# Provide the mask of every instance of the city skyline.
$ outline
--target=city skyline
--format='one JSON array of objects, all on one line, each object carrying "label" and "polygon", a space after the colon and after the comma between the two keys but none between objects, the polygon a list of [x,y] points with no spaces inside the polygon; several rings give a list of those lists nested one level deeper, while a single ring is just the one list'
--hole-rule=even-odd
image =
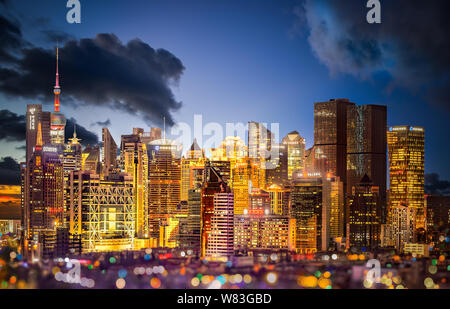
[{"label": "city skyline", "polygon": [[[440,125],[430,117],[433,108],[434,117],[447,117],[447,103],[433,106],[433,99],[445,100],[446,75],[434,67],[436,63],[422,49],[425,38],[418,35],[413,43],[417,50],[405,55],[404,33],[389,15],[379,24],[344,19],[366,11],[346,4],[337,7],[332,1],[288,0],[275,4],[272,0],[259,6],[251,0],[234,10],[236,3],[220,2],[209,4],[194,0],[187,14],[207,14],[193,23],[189,18],[185,31],[214,17],[245,14],[247,26],[260,25],[265,16],[275,18],[269,33],[240,41],[247,30],[231,27],[212,45],[211,52],[229,40],[237,43],[226,59],[206,68],[210,78],[188,73],[190,69],[216,61],[215,57],[183,58],[192,46],[176,49],[186,43],[175,22],[171,30],[177,33],[164,48],[151,47],[163,37],[153,33],[155,41],[127,37],[133,30],[133,24],[108,32],[90,33],[82,22],[76,36],[69,33],[69,20],[55,31],[55,18],[22,17],[19,4],[1,0],[0,35],[6,44],[0,48],[0,99],[10,99],[0,113],[0,206],[11,213],[0,212],[0,288],[38,288],[265,289],[448,289],[450,241],[450,182],[438,179],[447,171],[445,134],[435,134]],[[314,75],[298,77],[293,66],[285,76],[276,72],[297,61],[291,56],[275,57],[297,49],[283,45],[300,44],[311,60],[305,72]],[[173,2],[144,4],[138,0],[138,6],[179,13],[180,7]],[[273,43],[253,58],[249,55],[253,49],[270,37]],[[287,24],[291,25],[281,46],[273,44]],[[205,42],[214,37],[213,29],[196,29],[196,34],[213,32],[199,40]],[[97,8],[96,4],[83,9],[83,21]],[[416,7],[442,17],[441,13],[415,3]],[[416,78],[404,78],[412,71],[425,70]],[[46,1],[35,12],[45,9],[56,14],[57,8],[48,9]],[[431,111],[416,118],[420,106]],[[213,27],[227,27],[219,17]],[[316,82],[323,74],[330,74],[323,84]],[[400,8],[391,4],[382,7],[389,11]],[[105,9],[113,14],[121,4]],[[143,19],[145,24],[167,21]],[[402,105],[402,100],[412,102],[410,109]],[[410,63],[420,55],[421,65]],[[436,150],[436,138],[445,145]],[[214,84],[215,78],[228,82]],[[307,92],[301,87],[311,82]],[[441,174],[431,173],[436,166]]]},{"label": "city skyline", "polygon": [[[310,24],[299,24],[297,16],[301,12],[317,13],[316,8],[309,3],[291,1],[257,4],[251,1],[245,3],[243,12],[234,10],[235,3],[224,3],[211,4],[207,7],[199,0],[190,12],[197,15],[199,21],[207,23],[212,18],[205,15],[207,10],[223,18],[255,10],[254,18],[245,22],[241,32],[234,27],[227,30],[224,24],[216,22],[210,31],[202,30],[199,23],[188,23],[183,31],[190,38],[195,32],[198,43],[216,37],[213,52],[224,55],[218,48],[235,41],[242,42],[242,47],[229,58],[247,62],[245,76],[253,76],[258,79],[248,78],[247,82],[228,82],[229,76],[237,76],[231,71],[243,66],[239,62],[227,65],[227,69],[220,65],[220,61],[209,61],[209,67],[213,66],[217,73],[212,75],[191,48],[185,44],[186,40],[170,40],[164,35],[168,30],[175,38],[180,36],[181,30],[174,28],[159,27],[159,33],[152,29],[144,33],[132,24],[120,28],[120,23],[102,23],[89,17],[101,10],[106,10],[113,19],[119,6],[111,4],[108,8],[101,8],[95,3],[83,6],[84,20],[76,29],[65,22],[65,6],[57,7],[44,0],[28,18],[21,17],[23,2],[9,3],[6,7],[13,25],[26,34],[26,39],[47,49],[52,54],[56,40],[50,41],[46,34],[59,39],[62,48],[67,40],[93,37],[102,32],[116,34],[123,44],[136,37],[153,47],[166,49],[181,61],[184,69],[178,68],[179,80],[177,87],[169,86],[176,102],[183,102],[183,106],[172,113],[175,121],[186,122],[192,126],[195,114],[202,114],[205,122],[217,122],[223,125],[227,122],[246,122],[252,120],[269,123],[280,122],[280,135],[284,136],[295,129],[305,138],[307,147],[312,146],[313,140],[311,116],[313,112],[313,103],[335,98],[348,98],[358,104],[385,104],[390,109],[387,125],[403,125],[412,124],[426,127],[429,137],[426,142],[427,155],[426,166],[427,173],[438,173],[442,179],[449,179],[450,173],[438,149],[439,141],[435,138],[447,131],[442,126],[446,121],[438,121],[447,113],[427,103],[419,103],[424,100],[401,87],[396,87],[390,95],[385,87],[396,80],[389,81],[381,72],[370,79],[361,80],[349,74],[329,75],[332,69],[322,64],[323,59],[315,56],[314,48],[308,43]],[[124,118],[140,127],[151,127],[151,123],[144,122],[142,118],[119,112],[89,103],[90,98],[81,99],[77,110],[83,113],[83,117],[77,116],[72,104],[66,107],[68,119],[74,117],[82,129],[95,133],[96,137],[89,135],[92,140],[101,140],[101,123],[110,124],[112,134],[116,140],[128,130],[122,124]],[[131,9],[151,14],[173,10],[182,22],[187,22],[177,2],[145,4],[138,2]],[[19,163],[22,159],[22,153],[15,147],[22,147],[23,142],[14,142],[18,137],[5,137],[0,142],[2,146],[0,157],[12,156]],[[29,97],[7,97],[8,92],[3,89],[4,108],[21,117],[25,104],[30,102]],[[248,54],[262,47],[274,55],[280,54],[281,47],[288,52],[286,60],[266,61],[266,53],[256,54],[255,60],[249,61]],[[306,80],[294,72],[305,70],[315,77],[314,82]],[[269,20],[275,27],[270,31],[259,30],[263,20]],[[271,38],[280,45],[280,49],[263,43],[265,35]],[[151,25],[165,25],[166,22],[155,17],[146,20]],[[263,91],[267,82],[273,83],[273,94]],[[339,10],[324,2],[324,9],[337,14]],[[154,115],[154,125],[159,124],[164,113]],[[214,85],[203,77],[214,76],[217,81]],[[254,33],[252,42],[245,42],[244,37]],[[229,113],[234,109],[227,106],[240,108],[239,115]],[[104,119],[93,119],[92,114],[104,114]],[[318,88],[319,80],[326,82],[324,87]],[[61,78],[71,78],[67,71]],[[257,60],[266,65],[256,67]],[[411,102],[417,108],[406,108]],[[217,39],[216,33],[226,34]],[[39,27],[31,29],[34,21]],[[277,105],[277,110],[273,111],[272,105]],[[41,94],[47,95],[42,86]],[[264,98],[259,97],[258,93],[264,93]],[[247,84],[248,90],[241,88]],[[9,104],[16,101],[21,104]]]}]

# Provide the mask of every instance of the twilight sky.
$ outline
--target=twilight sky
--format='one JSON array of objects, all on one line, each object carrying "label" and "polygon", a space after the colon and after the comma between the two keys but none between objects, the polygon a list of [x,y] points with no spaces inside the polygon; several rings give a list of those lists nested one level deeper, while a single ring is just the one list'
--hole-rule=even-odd
[{"label": "twilight sky", "polygon": [[[4,43],[0,49],[0,131],[0,157],[11,156],[20,162],[24,157],[22,132],[19,127],[28,102],[46,103],[45,109],[51,110],[54,75],[54,47],[58,38],[61,48],[61,111],[86,130],[85,135],[88,142],[96,139],[88,130],[101,137],[101,127],[106,124],[119,144],[121,135],[131,132],[132,128],[159,125],[164,114],[169,123],[184,122],[193,124],[194,114],[202,114],[204,123],[247,122],[251,120],[270,123],[280,123],[280,137],[295,129],[306,138],[307,148],[313,144],[313,102],[345,97],[358,104],[382,104],[388,106],[388,124],[425,126],[426,133],[426,173],[438,173],[442,179],[450,179],[448,121],[450,113],[449,88],[450,83],[449,40],[448,1],[382,1],[382,25],[369,25],[366,21],[366,0],[333,1],[319,0],[213,0],[159,0],[121,1],[81,0],[82,24],[66,23],[66,1],[0,1],[0,38]],[[437,178],[437,185],[444,183]]]}]

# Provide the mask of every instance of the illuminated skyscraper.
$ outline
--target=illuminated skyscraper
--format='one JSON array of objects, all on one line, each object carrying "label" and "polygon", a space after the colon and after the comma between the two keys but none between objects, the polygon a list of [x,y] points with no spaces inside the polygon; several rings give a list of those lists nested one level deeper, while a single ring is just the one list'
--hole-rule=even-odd
[{"label": "illuminated skyscraper", "polygon": [[29,185],[26,192],[28,196],[27,200],[29,201],[25,206],[25,210],[29,219],[26,235],[31,239],[37,240],[38,233],[44,230],[53,229],[63,223],[64,204],[63,199],[63,186],[64,182],[62,157],[57,147],[47,145],[43,145],[42,136],[41,125],[38,123],[37,138],[35,149],[29,164],[30,173],[28,175],[29,179],[28,181]]},{"label": "illuminated skyscraper", "polygon": [[288,146],[283,144],[273,143],[271,147],[271,151],[269,157],[262,162],[264,172],[265,182],[264,180],[265,189],[273,185],[283,186],[289,183],[288,176],[288,155],[287,150]]},{"label": "illuminated skyscraper", "polygon": [[83,250],[85,252],[131,250],[134,248],[135,231],[135,206],[133,196],[133,182],[132,178],[126,174],[115,174],[102,179],[99,175],[89,171],[77,171],[71,173],[70,180],[70,221],[69,230],[71,234],[81,235]]},{"label": "illuminated skyscraper", "polygon": [[64,180],[64,227],[68,226],[70,210],[70,176],[71,172],[81,170],[82,166],[82,148],[79,142],[81,140],[77,138],[76,131],[76,127],[74,130],[73,137],[69,139],[69,142],[66,146],[63,152],[63,158]]},{"label": "illuminated skyscraper", "polygon": [[349,228],[349,243],[350,247],[371,249],[375,249],[380,245],[381,211],[381,199],[379,189],[379,187],[373,185],[373,183],[367,175],[364,175],[359,184],[353,186],[351,197],[349,203],[349,218],[348,222]]},{"label": "illuminated skyscraper", "polygon": [[191,249],[199,253],[200,248],[201,238],[201,188],[193,189],[188,191],[187,208],[187,217],[180,220],[180,239],[179,241],[180,247]]},{"label": "illuminated skyscraper", "polygon": [[344,190],[346,181],[347,149],[347,108],[355,104],[346,99],[332,99],[327,102],[319,102],[314,104],[314,146],[313,150],[315,172],[319,172],[323,175],[329,173],[340,178],[344,183]]},{"label": "illuminated skyscraper", "polygon": [[198,145],[195,138],[194,141],[190,149],[187,151],[186,158],[183,157],[181,161],[182,168],[181,175],[181,201],[187,201],[188,197],[188,191],[191,189],[198,188],[203,182],[203,172],[205,159],[202,151]]},{"label": "illuminated skyscraper", "polygon": [[57,145],[63,145],[65,137],[65,130],[66,120],[63,114],[60,113],[59,107],[60,105],[59,100],[59,96],[61,92],[61,89],[59,85],[59,65],[58,60],[59,52],[58,54],[59,49],[57,47],[57,58],[56,77],[56,81],[54,89],[55,100],[54,103],[54,111],[51,115],[50,124],[50,131],[51,143]]},{"label": "illuminated skyscraper", "polygon": [[249,203],[249,185],[251,169],[250,167],[250,163],[248,159],[239,159],[233,164],[231,181],[232,191],[234,194],[234,208],[235,206],[234,214],[244,214],[244,209],[248,209]]},{"label": "illuminated skyscraper", "polygon": [[217,170],[216,168],[211,166],[208,160],[205,165],[204,174],[204,184],[201,191],[201,256],[205,256],[206,252],[208,248],[209,241],[208,241],[211,231],[211,219],[214,214],[214,195],[217,193],[224,193],[228,190],[226,182],[222,178],[221,174]]},{"label": "illuminated skyscraper", "polygon": [[149,162],[148,176],[149,182],[149,235],[152,238],[161,240],[167,236],[160,237],[161,230],[168,231],[165,227],[169,227],[181,198],[181,150],[179,145],[170,140],[163,138],[163,139],[154,141],[147,145],[148,158]]},{"label": "illuminated skyscraper", "polygon": [[277,215],[285,215],[285,216],[289,215],[289,191],[288,189],[275,184],[274,184],[269,187],[265,190],[269,193],[270,201],[270,214]]},{"label": "illuminated skyscraper", "polygon": [[[140,142],[139,135],[132,135],[138,137],[135,139],[128,139],[126,134],[125,137],[121,142],[121,157],[123,161],[123,171],[133,178],[133,191],[136,208],[136,223],[135,227],[138,238],[147,238],[149,234],[149,182],[148,178],[149,172],[149,163],[147,149],[147,145]],[[109,146],[110,156],[112,156],[116,148],[115,143]],[[106,161],[106,150],[105,152],[105,163]]]},{"label": "illuminated skyscraper", "polygon": [[26,162],[29,162],[33,153],[33,148],[35,147],[37,139],[37,132],[38,124],[41,123],[42,137],[42,141],[44,145],[50,144],[50,113],[42,111],[42,104],[27,104],[26,121],[27,122],[26,129]]},{"label": "illuminated skyscraper", "polygon": [[296,220],[296,224],[295,235],[296,233],[295,246],[296,250],[301,253],[313,253],[321,250],[322,244],[322,218],[323,194],[322,177],[304,177],[296,179],[294,183],[291,185],[290,200],[290,218],[295,219]]},{"label": "illuminated skyscraper", "polygon": [[257,212],[270,214],[271,212],[271,201],[270,196],[268,192],[260,189],[258,188],[253,188],[250,194],[249,211],[253,211]]},{"label": "illuminated skyscraper", "polygon": [[266,128],[264,124],[252,121],[248,123],[248,156],[253,160],[259,160],[268,158],[271,147],[274,137],[272,132]]},{"label": "illuminated skyscraper", "polygon": [[399,204],[392,207],[390,210],[392,218],[392,229],[393,243],[396,249],[402,251],[406,243],[414,243],[415,232],[416,212],[414,208]]},{"label": "illuminated skyscraper", "polygon": [[386,129],[387,115],[386,106],[374,105],[363,105],[365,106],[348,105],[347,142],[347,196],[351,197],[353,186],[357,185],[364,175],[367,175],[379,190],[382,223],[386,223],[387,210],[386,199],[386,158],[387,146]]},{"label": "illuminated skyscraper", "polygon": [[322,223],[325,236],[322,241],[334,240],[336,243],[341,242],[344,235],[345,212],[344,207],[345,196],[343,187],[343,183],[337,176],[328,175],[323,184],[323,206],[324,204]]},{"label": "illuminated skyscraper", "polygon": [[97,174],[99,174],[101,170],[100,153],[100,147],[98,146],[89,146],[89,145],[83,150],[82,155],[82,170],[85,171],[91,171]]},{"label": "illuminated skyscraper", "polygon": [[414,209],[416,218],[415,229],[425,229],[424,196],[424,146],[425,140],[424,131],[423,127],[403,126],[390,127],[387,133],[389,156],[390,201],[390,208],[392,209],[397,206],[405,205]]},{"label": "illuminated skyscraper", "polygon": [[288,179],[291,180],[293,173],[303,173],[304,168],[305,150],[305,140],[297,131],[293,131],[285,136],[281,143],[287,147],[287,155],[288,175]]},{"label": "illuminated skyscraper", "polygon": [[221,179],[229,185],[231,184],[231,162],[227,160],[216,161],[212,160],[210,161],[209,162],[210,166],[214,167],[217,172],[220,173]]},{"label": "illuminated skyscraper", "polygon": [[117,145],[114,140],[109,131],[108,128],[102,128],[103,156],[102,160],[103,168],[103,173],[106,177],[112,172],[116,171],[117,167],[117,149],[118,151]]},{"label": "illuminated skyscraper", "polygon": [[82,148],[80,143],[81,139],[77,138],[76,129],[74,131],[73,137],[69,139],[69,143],[66,146],[63,153],[64,161],[63,159],[64,165],[64,171],[65,177],[70,174],[71,171],[81,170],[82,164]]},{"label": "illuminated skyscraper", "polygon": [[295,240],[295,246],[296,250],[302,253],[309,253],[319,251],[326,251],[330,246],[330,239],[338,242],[343,235],[344,219],[344,199],[343,184],[338,177],[328,175],[323,177],[319,174],[306,175],[294,178],[289,191],[285,192],[289,195],[289,211],[291,219],[296,219]]},{"label": "illuminated skyscraper", "polygon": [[215,193],[213,197],[213,207],[211,219],[211,229],[207,241],[205,256],[214,259],[228,259],[234,255],[234,204],[233,193],[229,192],[224,192],[220,193]]},{"label": "illuminated skyscraper", "polygon": [[293,235],[291,229],[295,229],[295,220],[291,220],[288,216],[284,216],[265,214],[258,211],[252,211],[251,210],[241,215],[235,215],[234,222],[234,244],[235,250],[241,253],[247,253],[253,251],[263,250],[270,251],[285,251],[293,249],[294,240],[292,239],[291,235]]}]

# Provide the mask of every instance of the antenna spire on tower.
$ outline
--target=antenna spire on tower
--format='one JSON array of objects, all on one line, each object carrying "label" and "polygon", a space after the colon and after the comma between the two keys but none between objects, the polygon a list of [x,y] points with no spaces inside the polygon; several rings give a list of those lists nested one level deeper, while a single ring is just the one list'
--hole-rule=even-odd
[{"label": "antenna spire on tower", "polygon": [[55,98],[55,104],[54,102],[55,108],[55,112],[59,112],[59,95],[61,92],[61,91],[59,83],[59,49],[58,44],[57,42],[56,55],[56,78],[54,90]]},{"label": "antenna spire on tower", "polygon": [[166,134],[165,123],[165,116],[163,116],[163,139],[165,143],[166,138]]},{"label": "antenna spire on tower", "polygon": [[42,130],[42,126],[40,121],[38,124],[37,135],[36,147],[37,146],[43,146]]}]

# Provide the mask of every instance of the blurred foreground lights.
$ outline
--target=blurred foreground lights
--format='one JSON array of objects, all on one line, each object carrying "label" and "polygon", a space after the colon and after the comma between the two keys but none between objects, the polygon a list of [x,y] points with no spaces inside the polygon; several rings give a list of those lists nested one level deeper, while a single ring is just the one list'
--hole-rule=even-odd
[{"label": "blurred foreground lights", "polygon": [[161,282],[159,278],[155,277],[153,277],[150,282],[151,287],[155,289],[157,289],[161,286]]},{"label": "blurred foreground lights", "polygon": [[266,276],[266,279],[267,283],[271,284],[272,285],[276,284],[277,280],[278,280],[278,276],[277,274],[273,272],[269,272]]},{"label": "blurred foreground lights", "polygon": [[373,281],[365,279],[363,282],[364,287],[368,289],[372,288],[373,282]]},{"label": "blurred foreground lights", "polygon": [[297,282],[299,286],[306,288],[314,288],[317,286],[318,282],[317,278],[314,276],[299,276],[298,280]]},{"label": "blurred foreground lights", "polygon": [[209,286],[208,289],[220,289],[222,287],[222,283],[218,280],[213,280]]},{"label": "blurred foreground lights", "polygon": [[433,279],[429,277],[428,277],[424,280],[424,284],[427,289],[431,289],[434,288],[434,284],[435,286]]},{"label": "blurred foreground lights", "polygon": [[275,262],[275,260],[276,262],[278,258],[277,254],[273,253],[270,255],[270,259]]},{"label": "blurred foreground lights", "polygon": [[135,275],[144,275],[146,273],[146,269],[143,267],[135,267],[133,272],[134,272]]},{"label": "blurred foreground lights", "polygon": [[332,254],[331,258],[334,260],[337,260],[338,256],[337,254]]},{"label": "blurred foreground lights", "polygon": [[332,284],[331,281],[331,280],[325,278],[321,278],[318,280],[318,284],[320,288],[325,289],[330,289]]},{"label": "blurred foreground lights", "polygon": [[243,276],[245,277],[243,278],[245,283],[248,284],[250,284],[252,282],[252,278],[251,275],[247,274]]},{"label": "blurred foreground lights", "polygon": [[185,257],[186,255],[186,254],[183,250],[180,254],[181,257]]},{"label": "blurred foreground lights", "polygon": [[438,269],[437,270],[437,266],[433,265],[432,265],[430,266],[429,266],[428,270],[430,274],[436,274]]},{"label": "blurred foreground lights", "polygon": [[194,287],[198,287],[200,283],[200,281],[197,277],[193,277],[191,280],[191,285]]},{"label": "blurred foreground lights", "polygon": [[91,288],[93,288],[95,285],[95,281],[91,279],[83,277],[80,281],[80,285],[84,287]]},{"label": "blurred foreground lights", "polygon": [[322,256],[322,260],[327,261],[331,258],[327,255],[323,255],[325,256]]},{"label": "blurred foreground lights", "polygon": [[116,280],[116,287],[119,289],[123,289],[125,287],[126,283],[126,281],[122,278],[120,278]]},{"label": "blurred foreground lights", "polygon": [[238,283],[238,284],[242,282],[243,278],[241,274],[237,274],[233,276],[234,278],[234,283]]}]

